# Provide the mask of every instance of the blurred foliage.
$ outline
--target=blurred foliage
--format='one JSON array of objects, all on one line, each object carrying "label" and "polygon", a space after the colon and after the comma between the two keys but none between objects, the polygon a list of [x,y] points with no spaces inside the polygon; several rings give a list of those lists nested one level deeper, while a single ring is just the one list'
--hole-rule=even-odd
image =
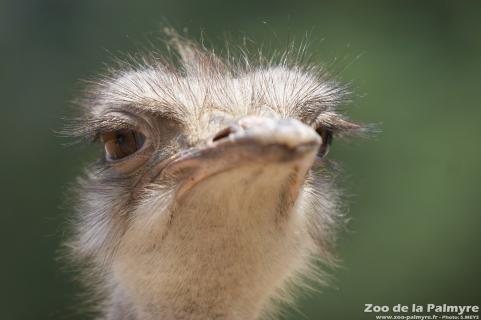
[{"label": "blurred foliage", "polygon": [[1,185],[0,242],[2,255],[0,266],[0,319],[85,319],[76,309],[76,284],[56,259],[70,210],[64,201],[65,190],[88,160],[84,148],[65,148],[66,141],[53,133],[62,127],[62,117],[69,114],[67,102],[76,96],[80,79],[94,75],[113,53],[131,51],[155,37],[162,23],[166,21],[176,28],[188,28],[195,38],[203,31],[214,46],[222,46],[226,35],[246,35],[261,43],[265,40],[281,49],[291,39],[303,39],[308,33],[316,61],[329,64],[340,80],[351,81],[358,94],[347,113],[353,118],[366,122],[379,123],[383,132],[372,139],[335,142],[332,157],[342,164],[352,205],[350,231],[342,235],[339,249],[343,267],[333,271],[334,284],[314,294],[303,294],[297,309],[288,311],[288,319],[372,319],[362,313],[364,303],[384,304],[417,303],[477,304],[480,297],[481,250],[480,246],[481,134],[480,81],[481,59],[481,3],[465,1],[227,1],[223,0],[187,1],[109,1],[1,0],[0,5],[0,69],[2,145],[0,173]]}]

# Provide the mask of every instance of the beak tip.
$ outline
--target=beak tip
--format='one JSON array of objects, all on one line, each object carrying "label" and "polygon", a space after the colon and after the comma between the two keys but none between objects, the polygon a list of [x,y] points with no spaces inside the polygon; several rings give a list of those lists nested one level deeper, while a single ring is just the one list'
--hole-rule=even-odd
[{"label": "beak tip", "polygon": [[270,144],[279,144],[284,145],[290,148],[294,148],[305,145],[319,146],[321,143],[321,138],[314,129],[295,119],[280,119],[260,118],[256,117],[252,118],[243,119],[242,125],[244,129],[243,136],[247,136],[252,139],[267,145]]}]

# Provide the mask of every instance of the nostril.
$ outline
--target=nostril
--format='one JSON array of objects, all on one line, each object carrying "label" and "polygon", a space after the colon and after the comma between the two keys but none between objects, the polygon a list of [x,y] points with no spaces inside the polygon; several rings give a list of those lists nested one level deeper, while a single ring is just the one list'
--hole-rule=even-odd
[{"label": "nostril", "polygon": [[234,132],[233,128],[229,127],[228,127],[226,128],[225,128],[220,131],[213,137],[212,142],[215,142],[223,139],[228,137],[230,134],[234,133]]}]

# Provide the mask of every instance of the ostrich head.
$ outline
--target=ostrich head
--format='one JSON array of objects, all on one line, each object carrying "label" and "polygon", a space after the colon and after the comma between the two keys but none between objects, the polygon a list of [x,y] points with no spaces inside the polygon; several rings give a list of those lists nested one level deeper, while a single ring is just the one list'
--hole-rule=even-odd
[{"label": "ostrich head", "polygon": [[338,194],[330,180],[325,158],[333,137],[360,130],[360,126],[346,120],[335,110],[345,97],[345,88],[336,84],[319,68],[297,65],[283,58],[277,63],[261,61],[254,65],[245,60],[221,59],[201,46],[176,38],[173,42],[179,58],[172,62],[153,56],[136,63],[125,64],[92,83],[81,103],[82,118],[74,133],[101,143],[105,150],[102,159],[88,168],[79,182],[79,200],[74,238],[68,245],[78,261],[87,262],[90,277],[103,296],[102,311],[104,319],[260,319],[270,310],[274,299],[287,299],[288,285],[309,271],[313,257],[319,257],[326,262],[331,261],[330,250],[338,219]]}]

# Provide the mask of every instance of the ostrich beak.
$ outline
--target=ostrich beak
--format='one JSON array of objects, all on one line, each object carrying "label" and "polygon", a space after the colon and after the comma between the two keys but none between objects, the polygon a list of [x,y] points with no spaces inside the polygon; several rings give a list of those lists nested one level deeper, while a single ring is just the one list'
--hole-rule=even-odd
[{"label": "ostrich beak", "polygon": [[267,166],[277,164],[285,164],[297,179],[292,179],[294,184],[299,185],[304,179],[306,173],[312,165],[322,140],[315,130],[299,121],[294,119],[275,119],[249,116],[241,119],[236,125],[225,128],[213,136],[204,146],[191,148],[180,153],[163,163],[158,176],[181,178],[182,183],[177,193],[177,198],[202,181],[215,175],[249,165]]}]

